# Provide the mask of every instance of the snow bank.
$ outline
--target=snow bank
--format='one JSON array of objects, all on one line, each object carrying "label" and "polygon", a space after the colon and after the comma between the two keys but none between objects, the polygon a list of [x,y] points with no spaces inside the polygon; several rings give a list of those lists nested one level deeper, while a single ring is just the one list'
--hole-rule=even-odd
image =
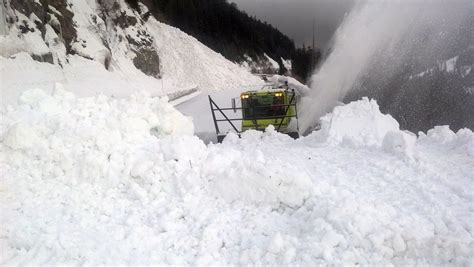
[{"label": "snow bank", "polygon": [[432,129],[428,130],[426,134],[420,132],[419,143],[426,145],[435,146],[442,148],[449,151],[458,151],[462,153],[466,153],[467,155],[474,156],[474,134],[471,130],[467,129],[461,129],[456,133],[451,130],[448,126],[437,126]]},{"label": "snow bank", "polygon": [[[264,132],[246,131],[241,138],[231,134],[220,144],[206,145],[192,134],[192,122],[169,105],[166,99],[137,94],[121,100],[104,96],[79,98],[57,85],[53,93],[30,89],[19,98],[19,106],[7,108],[0,123],[0,211],[0,265],[160,265],[164,264],[185,265],[417,265],[470,265],[473,261],[474,237],[472,201],[474,160],[472,155],[473,133],[467,129],[454,133],[446,127],[438,127],[417,139],[412,148],[417,160],[407,161],[393,153],[404,153],[412,144],[412,136],[399,130],[388,115],[382,115],[374,102],[366,99],[343,106],[331,116],[334,127],[328,124],[324,132],[327,139],[311,137],[294,140],[269,128]],[[370,128],[349,130],[340,123],[353,118]],[[366,149],[344,143],[345,139],[373,147]]]},{"label": "snow bank", "polygon": [[[105,96],[99,96],[92,98],[77,98],[71,93],[64,90],[61,84],[57,84],[52,95],[38,89],[26,91],[20,96],[18,108],[9,107],[9,111],[2,122],[3,145],[13,150],[11,153],[22,152],[28,155],[42,156],[63,155],[69,158],[63,160],[83,161],[83,153],[97,153],[94,157],[101,162],[108,156],[110,161],[111,152],[120,147],[114,147],[119,143],[152,138],[152,134],[159,136],[184,134],[193,135],[193,126],[190,120],[182,115],[167,103],[167,98],[150,98],[145,95],[136,94],[125,100],[111,99]],[[79,158],[71,156],[76,153]],[[63,169],[68,174],[69,169]]]},{"label": "snow bank", "polygon": [[321,131],[316,133],[319,136],[321,136],[329,142],[336,144],[342,143],[367,146],[381,146],[386,134],[392,131],[399,132],[399,123],[389,115],[381,114],[379,107],[375,100],[370,100],[366,97],[361,100],[352,102],[346,105],[335,107],[332,113],[328,114],[321,119]]},{"label": "snow bank", "polygon": [[[163,98],[152,98],[139,93],[120,100],[104,96],[77,98],[58,83],[52,95],[39,89],[27,91],[21,95],[18,106],[8,107],[0,126],[2,156],[0,163],[2,172],[1,205],[0,229],[1,263],[16,264],[26,263],[75,264],[93,263],[112,264],[166,263],[170,264],[227,262],[227,255],[215,255],[216,245],[222,246],[210,230],[209,242],[197,239],[195,225],[203,224],[213,217],[222,219],[222,207],[236,203],[267,207],[298,206],[309,196],[310,184],[309,176],[296,169],[281,169],[281,162],[275,162],[266,167],[251,159],[251,151],[241,154],[219,146],[209,149],[197,137],[191,136],[193,129],[191,121],[179,113]],[[169,253],[165,253],[178,239],[191,241]],[[228,181],[235,186],[235,195],[228,197]],[[131,252],[133,247],[140,247],[134,256],[120,251]],[[115,256],[104,258],[104,248]],[[204,250],[198,253],[195,246],[200,243]],[[248,175],[241,182],[238,173]],[[229,248],[237,245],[227,240]],[[144,246],[144,238],[151,242]],[[242,157],[248,157],[247,162],[242,162]],[[186,217],[186,221],[178,222]]]},{"label": "snow bank", "polygon": [[257,131],[248,131],[243,134],[240,140],[237,135],[232,133],[227,136],[224,143],[227,146],[211,146],[209,150],[209,155],[206,166],[203,171],[204,176],[210,180],[211,185],[218,194],[229,202],[236,201],[244,201],[248,203],[266,204],[276,208],[281,204],[293,207],[299,206],[303,204],[304,200],[308,198],[311,192],[312,183],[310,177],[305,171],[292,166],[288,166],[279,158],[275,158],[270,155],[265,155],[258,147],[242,145],[243,143],[252,144],[256,144],[264,142],[270,145],[275,142],[289,141],[289,137],[276,132],[271,125],[264,133]]}]

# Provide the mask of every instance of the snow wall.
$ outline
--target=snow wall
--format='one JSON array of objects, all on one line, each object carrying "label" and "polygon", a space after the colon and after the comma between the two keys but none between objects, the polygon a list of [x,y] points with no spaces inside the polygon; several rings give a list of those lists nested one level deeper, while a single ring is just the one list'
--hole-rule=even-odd
[{"label": "snow wall", "polygon": [[[52,94],[39,90],[26,91],[20,98],[18,107],[7,107],[0,125],[0,168],[2,172],[0,180],[0,264],[204,264],[357,264],[469,264],[472,260],[473,239],[472,234],[472,171],[474,152],[474,134],[467,129],[454,134],[448,127],[439,127],[419,137],[399,130],[398,124],[391,116],[380,113],[376,101],[365,99],[337,108],[322,119],[322,130],[296,141],[269,128],[266,132],[246,131],[241,138],[230,134],[222,144],[207,146],[193,134],[192,122],[167,103],[167,99],[138,94],[119,100],[105,96],[77,98],[58,84]],[[436,168],[451,170],[446,180]],[[456,159],[456,164],[436,159],[443,157]]]}]

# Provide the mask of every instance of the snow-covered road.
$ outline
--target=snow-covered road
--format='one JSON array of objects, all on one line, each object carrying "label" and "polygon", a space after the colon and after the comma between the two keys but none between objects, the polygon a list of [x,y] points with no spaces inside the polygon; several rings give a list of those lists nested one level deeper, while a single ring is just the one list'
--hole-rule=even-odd
[{"label": "snow-covered road", "polygon": [[405,265],[409,264],[468,265],[473,264],[474,200],[474,135],[469,129],[454,133],[446,127],[438,127],[418,137],[398,130],[398,123],[389,116],[381,114],[376,103],[366,99],[339,107],[323,119],[321,130],[296,141],[269,128],[266,132],[247,131],[240,139],[231,133],[222,144],[207,144],[192,134],[191,122],[163,100],[136,94],[125,101],[104,97],[78,98],[58,88],[52,96],[37,90],[22,94],[19,107],[9,108],[1,121],[0,168],[0,265],[52,264],[184,264],[188,265],[271,264],[294,264],[306,266],[320,264]]}]

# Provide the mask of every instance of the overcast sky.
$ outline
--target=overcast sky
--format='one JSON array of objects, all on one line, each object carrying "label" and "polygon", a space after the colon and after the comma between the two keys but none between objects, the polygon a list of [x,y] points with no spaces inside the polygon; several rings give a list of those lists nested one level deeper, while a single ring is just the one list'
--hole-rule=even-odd
[{"label": "overcast sky", "polygon": [[312,22],[314,17],[316,26],[315,37],[316,46],[323,48],[328,42],[347,12],[353,7],[354,0],[228,0],[234,2],[238,5],[239,9],[246,11],[250,15],[254,15],[261,20],[266,21],[274,26],[294,40],[298,47],[304,44],[311,45],[312,41]]}]

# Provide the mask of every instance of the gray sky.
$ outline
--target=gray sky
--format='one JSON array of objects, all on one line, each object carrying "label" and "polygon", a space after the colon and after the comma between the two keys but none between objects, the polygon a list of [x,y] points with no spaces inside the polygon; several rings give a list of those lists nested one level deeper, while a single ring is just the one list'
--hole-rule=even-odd
[{"label": "gray sky", "polygon": [[337,28],[344,16],[344,14],[350,10],[355,0],[228,0],[234,2],[238,5],[239,9],[246,11],[250,15],[254,15],[262,21],[266,21],[274,26],[294,40],[297,46],[301,46],[302,44],[311,45],[312,41],[312,25],[313,17],[315,20],[315,41],[317,47],[324,47],[330,39],[333,33]]}]

